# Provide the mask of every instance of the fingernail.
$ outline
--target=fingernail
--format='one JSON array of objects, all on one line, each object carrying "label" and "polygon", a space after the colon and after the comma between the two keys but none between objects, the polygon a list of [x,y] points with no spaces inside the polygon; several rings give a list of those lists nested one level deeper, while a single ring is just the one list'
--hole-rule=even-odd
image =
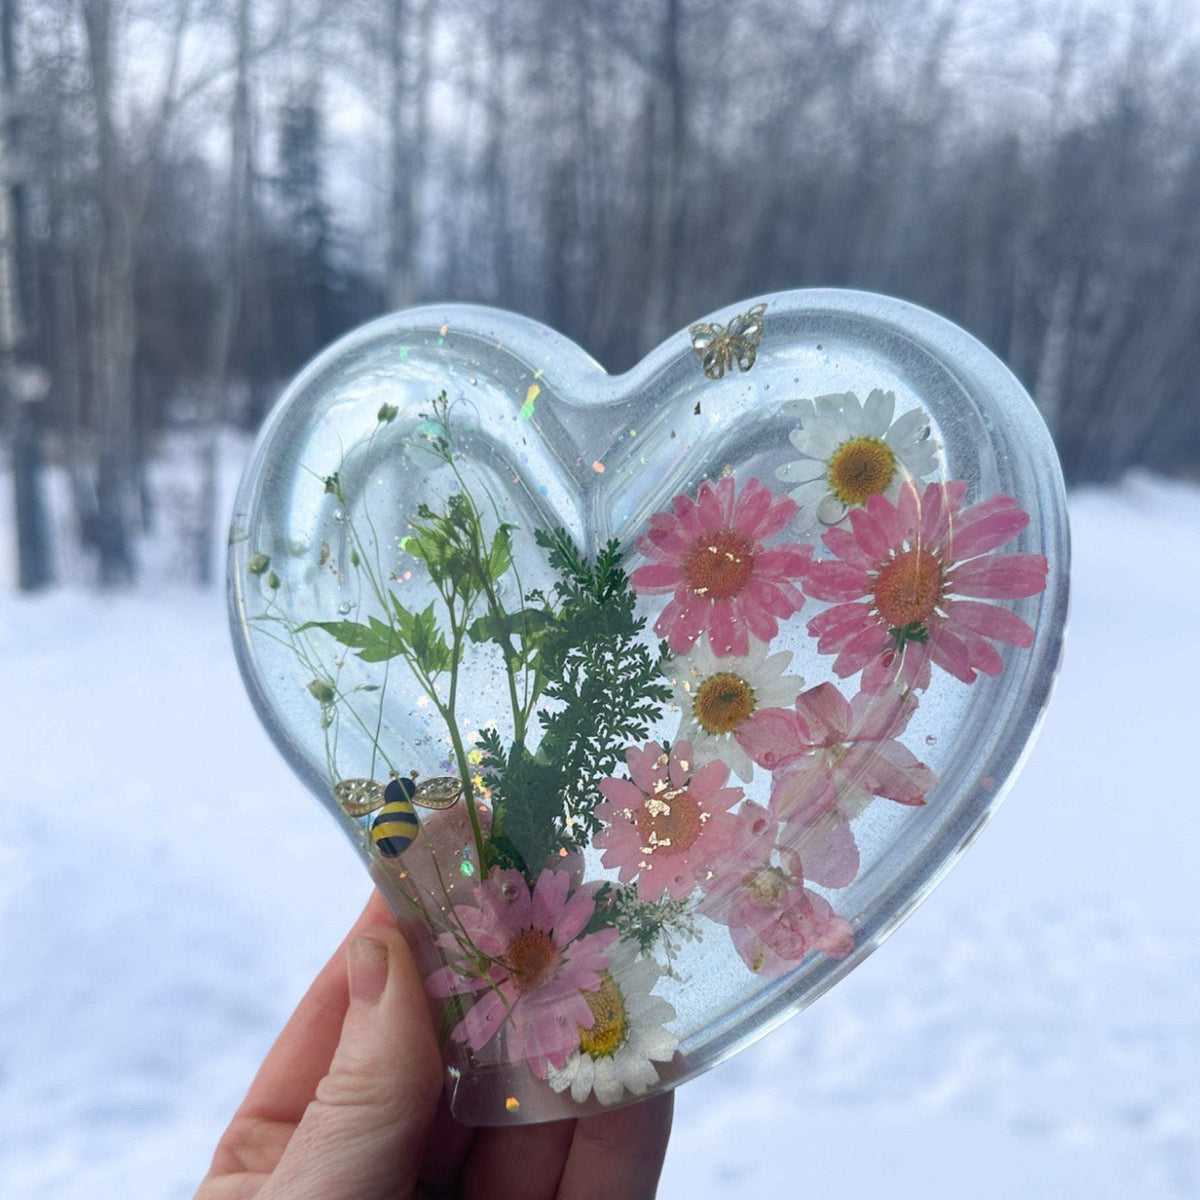
[{"label": "fingernail", "polygon": [[383,993],[388,978],[388,947],[381,942],[367,938],[355,938],[348,948],[349,995],[352,1001],[363,1003],[375,1003]]}]

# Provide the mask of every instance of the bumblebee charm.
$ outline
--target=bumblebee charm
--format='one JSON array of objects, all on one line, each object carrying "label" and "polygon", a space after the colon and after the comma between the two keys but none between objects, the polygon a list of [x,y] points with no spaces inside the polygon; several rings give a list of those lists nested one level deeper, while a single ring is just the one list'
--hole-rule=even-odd
[{"label": "bumblebee charm", "polygon": [[333,789],[335,799],[344,812],[353,817],[363,817],[385,805],[385,790],[383,785],[373,779],[357,778],[340,780]]},{"label": "bumblebee charm", "polygon": [[451,808],[463,793],[462,781],[454,776],[433,777],[423,781],[417,786],[413,800],[416,805],[429,809],[439,810]]},{"label": "bumblebee charm", "polygon": [[385,858],[395,858],[404,852],[414,841],[420,830],[420,825],[412,804],[412,799],[416,791],[416,785],[411,778],[401,777],[391,780],[384,791],[385,801],[371,825],[371,840],[376,850]]},{"label": "bumblebee charm", "polygon": [[725,326],[709,322],[702,322],[689,327],[693,349],[703,368],[705,376],[718,381],[735,363],[740,371],[747,371],[754,365],[763,328],[763,320],[767,305],[761,302],[743,314],[736,316]]}]

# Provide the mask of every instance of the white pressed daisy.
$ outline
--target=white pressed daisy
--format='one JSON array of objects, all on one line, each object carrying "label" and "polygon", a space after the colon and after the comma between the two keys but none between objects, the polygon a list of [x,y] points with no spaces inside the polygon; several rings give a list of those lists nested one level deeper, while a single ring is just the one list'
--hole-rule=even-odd
[{"label": "white pressed daisy", "polygon": [[721,758],[744,783],[752,779],[754,764],[733,736],[737,728],[762,708],[791,707],[805,684],[802,677],[784,674],[792,659],[789,651],[768,654],[769,645],[751,636],[747,655],[715,656],[706,637],[699,639],[689,654],[672,659],[664,670],[674,688],[673,702],[683,713],[676,740],[691,742],[697,763]]},{"label": "white pressed daisy", "polygon": [[655,1063],[671,1061],[679,1040],[664,1027],[676,1017],[675,1008],[652,991],[661,973],[653,959],[633,957],[629,955],[623,967],[615,960],[610,971],[601,972],[601,985],[597,990],[583,993],[595,1020],[590,1029],[580,1029],[580,1044],[560,1070],[550,1067],[547,1079],[555,1093],[569,1089],[573,1100],[582,1104],[594,1092],[601,1104],[617,1103],[626,1091],[641,1096],[659,1078]]},{"label": "white pressed daisy", "polygon": [[937,468],[938,445],[931,435],[929,415],[919,406],[894,419],[895,394],[874,389],[861,404],[853,393],[833,394],[789,402],[784,409],[800,417],[801,426],[789,434],[792,444],[804,457],[776,469],[778,479],[798,485],[788,493],[801,509],[798,521],[801,528],[830,527],[842,522],[851,508],[865,504],[870,495],[881,494],[894,501],[903,482],[923,480]]}]

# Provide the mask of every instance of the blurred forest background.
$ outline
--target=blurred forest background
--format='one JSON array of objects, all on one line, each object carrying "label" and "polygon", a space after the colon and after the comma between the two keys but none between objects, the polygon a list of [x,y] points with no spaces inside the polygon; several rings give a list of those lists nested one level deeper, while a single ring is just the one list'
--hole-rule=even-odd
[{"label": "blurred forest background", "polygon": [[1075,0],[346,0],[0,0],[0,484],[13,582],[128,584],[144,573],[142,548],[170,523],[175,577],[209,582],[218,570],[222,446],[242,447],[291,374],[330,339],[373,314],[429,299],[481,301],[515,309],[554,325],[616,371],[707,310],[768,289],[822,285],[871,288],[913,300],[957,320],[1001,355],[1031,390],[1055,434],[1070,480],[1108,481],[1134,465],[1194,474],[1200,461],[1200,23],[1196,4]]}]

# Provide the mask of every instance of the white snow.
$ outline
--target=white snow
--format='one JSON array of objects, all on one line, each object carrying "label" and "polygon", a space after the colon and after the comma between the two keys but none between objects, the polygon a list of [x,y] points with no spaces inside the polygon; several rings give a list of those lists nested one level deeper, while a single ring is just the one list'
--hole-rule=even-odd
[{"label": "white snow", "polygon": [[[1114,491],[1074,494],[1075,592],[1066,667],[1038,748],[995,822],[933,897],[883,949],[825,998],[755,1047],[682,1090],[661,1195],[676,1200],[733,1195],[1076,1198],[1200,1196],[1200,926],[1195,887],[1200,811],[1192,757],[1200,700],[1200,490],[1137,477]],[[161,588],[121,598],[66,591],[30,601],[0,592],[0,1194],[7,1200],[165,1200],[192,1195],[216,1138],[274,1034],[367,895],[367,877],[332,823],[306,797],[262,734],[238,683],[219,596]]]}]

